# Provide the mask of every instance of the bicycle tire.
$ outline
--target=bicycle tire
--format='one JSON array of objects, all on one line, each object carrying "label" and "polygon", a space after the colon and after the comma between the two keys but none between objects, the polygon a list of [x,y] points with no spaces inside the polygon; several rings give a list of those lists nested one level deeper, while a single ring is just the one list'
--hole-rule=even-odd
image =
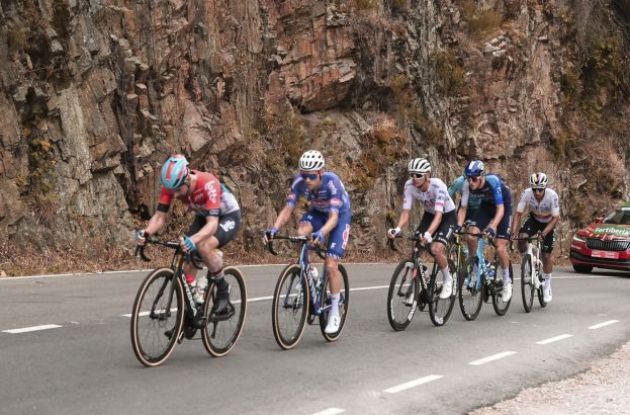
[{"label": "bicycle tire", "polygon": [[471,262],[467,261],[463,268],[465,269],[459,279],[458,297],[459,301],[460,309],[464,318],[468,321],[472,321],[476,319],[480,312],[482,304],[482,291],[484,288],[482,284],[481,289],[477,290],[475,281],[470,282],[472,267]]},{"label": "bicycle tire", "polygon": [[[132,347],[137,359],[144,365],[148,367],[154,367],[163,363],[172,354],[180,335],[185,315],[183,291],[180,280],[174,276],[173,270],[169,268],[160,268],[151,272],[143,281],[137,293],[132,310],[130,327]],[[163,301],[169,302],[168,294],[172,291],[170,284],[175,284],[172,298],[167,306]],[[149,304],[142,304],[146,298]],[[173,301],[176,309],[173,314]],[[153,293],[154,288],[157,292]]]},{"label": "bicycle tire", "polygon": [[539,289],[538,287],[538,298],[541,308],[545,308],[547,306],[547,302],[544,299],[544,281],[539,274],[538,278],[541,278]]},{"label": "bicycle tire", "polygon": [[[285,350],[291,349],[297,345],[303,334],[306,323],[306,318],[308,313],[310,297],[309,287],[299,265],[294,264],[285,268],[281,273],[278,279],[274,292],[272,304],[272,322],[274,338],[280,347]],[[287,310],[290,308],[294,311],[285,313],[296,323],[294,329],[288,329],[281,320],[284,314],[282,310]],[[287,291],[293,298],[291,304],[284,301]],[[285,287],[287,281],[289,285]]]},{"label": "bicycle tire", "polygon": [[329,289],[322,289],[322,298],[320,303],[324,305],[325,309],[323,309],[319,316],[320,329],[323,336],[328,342],[334,342],[339,338],[343,330],[349,310],[349,294],[350,290],[347,272],[342,264],[338,264],[338,269],[342,277],[343,286],[340,292],[339,311],[341,320],[339,328],[337,332],[329,334],[325,333],[325,328],[327,324],[329,311],[327,307],[331,305]]},{"label": "bicycle tire", "polygon": [[[392,275],[388,291],[387,302],[387,314],[390,325],[396,331],[402,331],[406,329],[413,318],[418,303],[419,293],[419,281],[417,277],[413,279],[413,270],[417,271],[412,261],[402,260],[395,269]],[[405,301],[411,293],[413,299],[412,304],[406,304]],[[398,314],[399,307],[396,305],[403,305],[399,309],[403,311]],[[400,276],[401,282],[397,284]],[[413,290],[410,293],[409,289]]]},{"label": "bicycle tire", "polygon": [[534,280],[534,278],[538,278],[538,276],[534,274],[531,264],[531,257],[529,254],[525,254],[522,259],[521,266],[521,291],[523,303],[524,308],[526,313],[530,313],[532,309],[534,296],[536,290]]},{"label": "bicycle tire", "polygon": [[448,265],[453,281],[454,286],[451,296],[446,299],[442,299],[439,297],[444,285],[442,274],[435,265],[430,280],[429,294],[431,301],[429,304],[429,313],[432,323],[436,326],[442,326],[447,323],[452,312],[453,307],[457,297],[457,281],[458,283],[457,271],[455,265],[451,259],[448,259]]},{"label": "bicycle tire", "polygon": [[[492,301],[494,310],[497,315],[501,316],[505,315],[510,305],[513,296],[506,302],[502,301],[501,294],[501,290],[494,289],[492,293]],[[513,269],[512,264],[510,259],[509,264],[509,276],[513,287]],[[497,261],[494,265],[497,275],[502,275],[502,273],[499,273],[500,267]]]},{"label": "bicycle tire", "polygon": [[216,284],[212,283],[209,286],[206,293],[206,298],[203,312],[206,319],[206,323],[202,330],[202,338],[204,346],[209,354],[215,357],[221,357],[226,355],[236,344],[242,332],[246,315],[247,307],[247,296],[245,280],[240,270],[234,267],[226,267],[224,270],[225,280],[230,286],[230,300],[228,313],[232,313],[227,319],[223,318],[212,318],[212,310],[215,303],[216,295]]}]

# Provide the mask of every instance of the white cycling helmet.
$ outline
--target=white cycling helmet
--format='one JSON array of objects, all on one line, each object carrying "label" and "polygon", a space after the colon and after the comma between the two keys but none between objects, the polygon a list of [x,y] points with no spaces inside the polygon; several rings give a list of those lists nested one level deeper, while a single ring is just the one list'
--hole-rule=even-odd
[{"label": "white cycling helmet", "polygon": [[299,161],[299,166],[300,170],[309,171],[316,171],[322,169],[325,165],[325,161],[322,153],[316,150],[309,150],[302,154]]},{"label": "white cycling helmet", "polygon": [[430,163],[427,159],[423,158],[415,158],[410,161],[408,165],[408,173],[419,173],[423,174],[430,173],[432,168]]},{"label": "white cycling helmet", "polygon": [[548,183],[548,179],[545,173],[540,172],[538,173],[534,173],[530,176],[529,181],[531,187],[534,188],[544,188],[546,187]]}]

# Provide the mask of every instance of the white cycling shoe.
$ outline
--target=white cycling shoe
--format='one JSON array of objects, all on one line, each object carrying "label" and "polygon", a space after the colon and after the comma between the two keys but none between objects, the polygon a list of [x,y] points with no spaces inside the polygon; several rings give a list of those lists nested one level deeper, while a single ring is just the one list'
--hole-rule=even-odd
[{"label": "white cycling shoe", "polygon": [[546,303],[548,303],[552,301],[552,292],[550,284],[545,284],[544,288],[543,289],[543,301]]},{"label": "white cycling shoe", "polygon": [[444,300],[450,298],[453,292],[453,279],[451,279],[450,282],[443,284],[442,289],[440,293],[439,298]]},{"label": "white cycling shoe", "polygon": [[512,296],[512,282],[507,282],[506,284],[505,282],[501,293],[501,300],[504,302],[509,302]]},{"label": "white cycling shoe", "polygon": [[341,319],[339,315],[329,315],[328,321],[324,331],[327,334],[333,334],[338,332],[340,327]]}]

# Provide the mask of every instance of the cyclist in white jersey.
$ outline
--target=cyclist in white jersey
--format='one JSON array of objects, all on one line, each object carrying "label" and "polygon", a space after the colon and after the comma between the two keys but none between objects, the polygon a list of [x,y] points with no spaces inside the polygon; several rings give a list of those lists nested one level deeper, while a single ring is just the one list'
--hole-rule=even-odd
[{"label": "cyclist in white jersey", "polygon": [[[551,282],[553,263],[551,254],[555,240],[555,228],[560,216],[559,197],[555,191],[547,187],[548,179],[543,172],[531,174],[529,181],[531,186],[523,191],[512,222],[512,235],[516,235],[516,229],[520,224],[523,213],[528,210],[530,214],[528,218],[520,229],[519,233],[521,238],[541,232],[543,237],[542,253],[544,285],[544,300],[549,303],[552,299]],[[526,249],[526,241],[518,241],[519,252],[523,253]]]},{"label": "cyclist in white jersey", "polygon": [[457,218],[455,205],[448,193],[447,187],[441,179],[429,177],[432,169],[430,162],[423,158],[411,159],[408,165],[408,171],[411,178],[405,183],[403,205],[397,227],[388,230],[387,236],[392,239],[397,236],[408,222],[411,208],[414,200],[418,201],[423,205],[424,213],[417,231],[422,237],[422,244],[431,244],[430,249],[443,275],[444,287],[440,293],[440,299],[447,299],[452,295],[453,285],[453,279],[449,272],[446,254],[446,246],[452,237]]}]

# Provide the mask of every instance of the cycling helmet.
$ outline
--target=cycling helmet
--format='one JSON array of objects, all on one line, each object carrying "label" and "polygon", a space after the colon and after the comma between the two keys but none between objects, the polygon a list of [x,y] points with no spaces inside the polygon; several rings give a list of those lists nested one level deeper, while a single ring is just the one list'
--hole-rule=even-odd
[{"label": "cycling helmet", "polygon": [[325,161],[322,153],[316,150],[309,150],[302,154],[299,161],[299,169],[306,171],[316,171],[322,169],[325,165]]},{"label": "cycling helmet", "polygon": [[466,177],[477,177],[483,175],[485,171],[484,163],[482,161],[478,160],[474,160],[469,163],[465,169],[464,173]]},{"label": "cycling helmet", "polygon": [[188,165],[189,163],[183,155],[177,154],[168,158],[162,167],[161,172],[161,181],[165,188],[172,190],[179,188],[184,184],[189,173]]},{"label": "cycling helmet", "polygon": [[410,161],[408,165],[408,173],[419,173],[423,174],[430,173],[432,168],[430,163],[427,159],[423,158],[415,158]]},{"label": "cycling helmet", "polygon": [[545,173],[540,172],[538,173],[534,173],[530,176],[529,181],[531,187],[534,188],[543,188],[547,187],[548,179]]}]

